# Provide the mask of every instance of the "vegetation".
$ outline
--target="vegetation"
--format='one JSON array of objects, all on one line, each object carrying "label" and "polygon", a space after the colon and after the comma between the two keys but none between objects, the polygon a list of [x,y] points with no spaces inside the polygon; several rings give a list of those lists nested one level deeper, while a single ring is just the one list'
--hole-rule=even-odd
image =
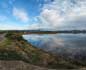
[{"label": "vegetation", "polygon": [[25,40],[22,38],[21,33],[17,34],[19,33],[13,32],[7,32],[5,36],[5,40],[0,44],[0,59],[3,60],[22,60],[28,63],[34,64],[35,65],[42,66],[50,68],[59,68],[63,69],[61,68],[66,69],[80,68],[81,66],[71,62],[68,60],[69,61],[62,59],[64,58],[58,57],[60,56],[56,56],[54,55],[49,53],[37,48],[29,43]]}]

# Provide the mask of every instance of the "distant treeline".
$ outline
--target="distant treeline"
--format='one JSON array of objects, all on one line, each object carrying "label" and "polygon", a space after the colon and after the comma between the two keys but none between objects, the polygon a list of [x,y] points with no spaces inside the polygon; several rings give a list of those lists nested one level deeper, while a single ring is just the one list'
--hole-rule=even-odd
[{"label": "distant treeline", "polygon": [[75,33],[73,34],[82,33],[86,33],[86,30],[61,30],[55,31],[51,31],[47,30],[49,31],[45,30],[0,30],[0,33],[10,32],[13,33],[11,32],[15,33],[13,32],[20,33],[34,33],[32,34],[36,33],[40,34],[38,33],[43,34],[49,34],[62,33]]}]

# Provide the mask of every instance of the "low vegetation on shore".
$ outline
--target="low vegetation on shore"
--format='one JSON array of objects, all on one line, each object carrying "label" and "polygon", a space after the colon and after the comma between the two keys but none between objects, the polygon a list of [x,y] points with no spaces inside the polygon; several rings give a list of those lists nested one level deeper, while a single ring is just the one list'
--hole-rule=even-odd
[{"label": "low vegetation on shore", "polygon": [[44,67],[55,69],[69,69],[78,68],[82,67],[82,65],[78,65],[72,62],[64,60],[64,59],[58,56],[51,54],[48,52],[46,52],[42,50],[37,48],[31,44],[29,43],[25,40],[23,38],[21,35],[15,32],[8,32],[6,33],[2,33],[2,35],[5,34],[4,38],[5,37],[4,39],[3,37],[4,40],[0,42],[0,60],[21,60],[27,63],[28,63],[39,66]]}]

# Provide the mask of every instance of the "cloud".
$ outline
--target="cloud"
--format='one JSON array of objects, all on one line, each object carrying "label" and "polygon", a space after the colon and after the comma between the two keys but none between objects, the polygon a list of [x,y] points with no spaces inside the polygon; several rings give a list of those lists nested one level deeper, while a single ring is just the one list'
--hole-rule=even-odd
[{"label": "cloud", "polygon": [[14,16],[18,19],[24,22],[28,22],[29,20],[28,14],[23,10],[17,9],[18,8],[13,8],[13,16]]},{"label": "cloud", "polygon": [[[41,18],[40,22],[41,20],[40,26],[45,27],[46,26],[52,29],[58,29],[56,30],[61,29],[67,28],[70,29],[69,27],[73,28],[74,25],[74,28],[78,28],[76,27],[80,28],[84,28],[82,26],[81,24],[83,23],[79,23],[75,24],[75,23],[74,20],[75,22],[78,18],[82,17],[80,18],[85,17],[86,15],[86,0],[76,0],[78,1],[74,0],[55,0],[51,3],[47,4],[46,3],[42,9],[42,11],[39,17],[40,20]],[[74,23],[72,24],[71,25],[72,20]],[[81,26],[76,25],[78,24],[81,25]],[[81,20],[83,19],[79,19]]]},{"label": "cloud", "polygon": [[50,10],[48,9],[44,9],[41,14],[41,16],[49,23],[50,27],[51,25],[55,27],[55,26],[60,25],[59,23],[64,19],[58,14],[59,12],[55,10],[51,9]]}]

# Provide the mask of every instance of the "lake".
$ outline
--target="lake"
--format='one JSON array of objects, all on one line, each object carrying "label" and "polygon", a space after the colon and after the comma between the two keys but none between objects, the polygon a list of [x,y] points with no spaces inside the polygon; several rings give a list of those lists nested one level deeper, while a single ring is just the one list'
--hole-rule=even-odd
[{"label": "lake", "polygon": [[86,55],[86,34],[45,34],[41,35],[35,34],[32,34],[28,35],[23,35],[24,39],[28,41],[30,43],[38,48],[40,48],[46,51],[50,52],[54,54],[61,55],[65,55],[67,57],[74,58],[72,57],[77,56],[77,58],[81,57],[85,57]]}]

